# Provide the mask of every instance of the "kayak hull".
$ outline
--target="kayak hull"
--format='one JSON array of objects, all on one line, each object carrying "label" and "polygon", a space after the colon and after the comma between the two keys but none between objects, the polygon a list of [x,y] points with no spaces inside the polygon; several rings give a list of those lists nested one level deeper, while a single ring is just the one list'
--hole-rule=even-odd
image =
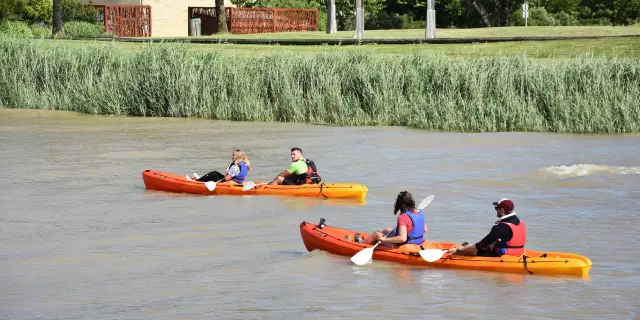
[{"label": "kayak hull", "polygon": [[[592,265],[591,261],[586,257],[577,254],[554,252],[545,252],[526,250],[525,257],[506,256],[498,257],[478,257],[451,255],[446,253],[437,261],[430,263],[422,259],[419,253],[421,246],[425,249],[448,249],[459,245],[454,243],[424,241],[422,245],[404,245],[398,248],[388,248],[380,246],[376,247],[373,254],[373,260],[380,260],[400,263],[409,265],[436,268],[465,269],[506,273],[574,276],[586,278]],[[358,232],[363,239],[367,237],[368,233],[352,231],[328,226],[321,228],[316,224],[303,221],[300,225],[301,236],[307,251],[321,250],[340,255],[351,257],[360,251],[371,246],[353,241]]]},{"label": "kayak hull", "polygon": [[368,190],[366,186],[361,184],[328,184],[324,183],[318,184],[292,185],[260,185],[260,182],[255,182],[257,187],[251,190],[243,191],[242,189],[243,185],[232,185],[228,183],[217,183],[216,187],[212,192],[207,188],[204,182],[192,181],[187,181],[185,175],[181,175],[151,170],[144,170],[142,173],[143,180],[146,188],[150,190],[155,190],[171,192],[210,195],[274,195],[308,197],[335,198],[364,199]]}]

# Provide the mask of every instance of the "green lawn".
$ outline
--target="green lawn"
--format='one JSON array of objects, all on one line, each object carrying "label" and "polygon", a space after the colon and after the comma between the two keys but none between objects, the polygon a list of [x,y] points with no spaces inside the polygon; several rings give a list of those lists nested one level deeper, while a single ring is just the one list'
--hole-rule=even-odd
[{"label": "green lawn", "polygon": [[[523,27],[458,29],[437,29],[436,34],[438,38],[460,38],[483,37],[557,36],[586,36],[633,35],[640,35],[640,24],[630,26],[622,26],[618,27],[604,26],[580,26],[542,27]],[[324,32],[301,32],[279,33],[269,33],[242,35],[233,34],[215,35],[209,37],[219,38],[274,39],[301,39],[352,38],[353,31],[341,31],[337,33],[329,35]],[[373,39],[388,38],[424,38],[425,29],[409,29],[407,30],[365,30],[364,37]]]},{"label": "green lawn", "polygon": [[[407,54],[426,51],[441,53],[451,56],[504,54],[509,55],[526,55],[533,58],[553,58],[572,57],[586,53],[614,57],[640,57],[640,36],[636,37],[592,39],[554,40],[550,41],[530,41],[460,44],[429,44],[383,45],[369,44],[357,46],[353,45],[327,45],[303,46],[231,44],[171,44],[185,46],[191,50],[223,53],[231,55],[258,55],[287,52],[310,54],[337,51],[347,51],[364,52],[372,54]],[[579,35],[623,35],[640,34],[640,25],[625,27],[524,27],[465,29],[440,29],[437,36],[454,38],[471,37],[528,36]],[[313,33],[292,33],[237,35],[228,34],[220,37],[276,39],[334,38],[350,36],[351,32],[341,32],[336,35],[312,32]],[[60,45],[81,47],[91,43],[102,46],[112,46],[132,52],[151,44],[137,43],[109,42],[86,40],[58,40],[52,42]],[[413,38],[422,36],[422,30],[373,30],[364,32],[366,38]],[[162,39],[154,38],[155,43],[151,45],[155,47],[167,45],[159,43]],[[50,40],[34,40],[38,41],[52,41]]]},{"label": "green lawn", "polygon": [[[364,52],[372,54],[408,54],[425,51],[441,53],[451,56],[504,54],[509,55],[526,55],[533,58],[553,58],[574,57],[582,54],[589,53],[614,57],[640,57],[640,36],[639,37],[575,40],[531,41],[487,43],[467,44],[422,44],[400,45],[380,45],[370,44],[358,46],[351,45],[337,46],[333,45],[305,46],[260,45],[225,44],[169,44],[171,45],[185,45],[191,50],[213,52],[232,55],[258,55],[287,52],[306,54],[311,54],[336,51],[345,52]],[[68,46],[84,46],[88,43],[95,43],[96,45],[113,46],[131,51],[136,51],[146,46],[164,46],[168,44],[154,43],[154,44],[88,41],[73,41],[59,40],[55,43]]]}]

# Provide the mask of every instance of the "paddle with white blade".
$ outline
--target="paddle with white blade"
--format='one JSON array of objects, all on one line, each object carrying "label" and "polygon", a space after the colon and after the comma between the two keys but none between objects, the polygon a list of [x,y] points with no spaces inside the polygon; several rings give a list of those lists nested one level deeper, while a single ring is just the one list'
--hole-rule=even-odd
[{"label": "paddle with white blade", "polygon": [[[359,252],[351,258],[351,261],[357,265],[363,265],[367,263],[371,260],[373,253],[374,249],[382,242],[378,241],[373,247],[364,249]],[[385,237],[392,233],[393,231],[393,230],[386,234]]]},{"label": "paddle with white blade", "polygon": [[256,187],[256,184],[252,181],[248,181],[250,182],[246,182],[243,186],[242,191],[247,191],[252,189]]},{"label": "paddle with white blade", "polygon": [[427,197],[419,204],[417,209],[420,210],[422,210],[428,206],[432,201],[434,197],[434,195],[431,195]]},{"label": "paddle with white blade", "polygon": [[215,181],[209,181],[205,182],[205,186],[207,187],[209,191],[214,191],[218,182],[225,180],[225,178],[223,178],[219,180],[214,182]]},{"label": "paddle with white blade", "polygon": [[[419,253],[420,255],[425,261],[430,262],[434,262],[438,260],[446,253],[452,250],[450,249],[443,250],[439,249],[427,249],[423,250],[420,250]],[[465,242],[465,243],[462,244],[463,246],[469,244]]]},{"label": "paddle with white blade", "polygon": [[[354,264],[359,265],[363,265],[367,263],[371,260],[373,253],[374,249],[382,242],[378,241],[374,246],[370,248],[366,248],[362,250],[352,257],[351,260]],[[432,201],[435,195],[430,195],[423,200],[419,205],[417,209],[422,210],[428,206]],[[393,230],[384,236],[386,237],[393,232]]]}]

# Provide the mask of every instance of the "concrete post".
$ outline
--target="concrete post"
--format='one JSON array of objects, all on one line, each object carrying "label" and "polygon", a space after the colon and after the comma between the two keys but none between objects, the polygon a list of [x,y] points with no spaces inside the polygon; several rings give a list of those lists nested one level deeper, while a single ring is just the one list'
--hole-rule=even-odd
[{"label": "concrete post", "polygon": [[426,20],[425,37],[425,38],[430,39],[435,39],[436,37],[436,27],[435,4],[435,0],[428,0]]},{"label": "concrete post", "polygon": [[360,39],[362,39],[364,35],[364,13],[362,0],[356,0],[356,24],[354,33],[353,38]]},{"label": "concrete post", "polygon": [[336,13],[336,9],[335,0],[326,0],[327,2],[328,9],[327,16],[327,20],[326,33],[328,34],[332,34],[337,33]]}]

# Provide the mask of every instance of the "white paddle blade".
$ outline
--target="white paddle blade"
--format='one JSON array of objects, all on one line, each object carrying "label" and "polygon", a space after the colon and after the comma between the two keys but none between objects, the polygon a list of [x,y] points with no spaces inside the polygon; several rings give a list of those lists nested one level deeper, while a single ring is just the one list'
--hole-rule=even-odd
[{"label": "white paddle blade", "polygon": [[444,255],[445,251],[438,249],[427,249],[425,250],[421,250],[419,253],[420,255],[425,261],[430,262],[434,262],[438,260]]},{"label": "white paddle blade", "polygon": [[418,210],[422,210],[428,206],[432,201],[434,197],[434,195],[431,195],[427,197],[419,204],[418,209]]},{"label": "white paddle blade", "polygon": [[256,187],[256,184],[254,182],[250,181],[246,183],[243,186],[242,191],[245,191],[250,190]]},{"label": "white paddle blade", "polygon": [[216,182],[211,181],[207,181],[206,183],[205,181],[205,186],[207,187],[209,191],[214,191],[216,187]]},{"label": "white paddle blade", "polygon": [[352,257],[351,260],[354,264],[359,265],[363,265],[367,263],[371,260],[373,253],[374,248],[365,248]]}]

